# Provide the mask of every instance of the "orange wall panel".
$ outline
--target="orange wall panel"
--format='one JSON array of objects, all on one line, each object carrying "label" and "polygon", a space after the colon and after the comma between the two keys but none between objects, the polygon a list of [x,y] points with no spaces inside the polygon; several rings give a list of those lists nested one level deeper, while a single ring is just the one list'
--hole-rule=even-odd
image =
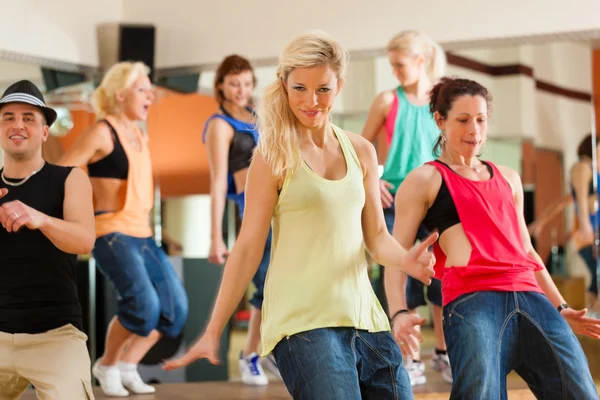
[{"label": "orange wall panel", "polygon": [[[205,122],[219,107],[213,97],[197,94],[180,94],[166,91],[155,102],[150,110],[147,127],[154,174],[157,181],[160,185],[161,193],[163,198],[197,194],[208,194],[210,183],[206,150],[202,139],[202,135]],[[69,148],[81,133],[97,120],[94,114],[84,110],[71,110],[74,126],[69,134],[58,139],[63,149]]]},{"label": "orange wall panel", "polygon": [[161,189],[162,197],[170,197],[209,193],[210,180],[205,146],[201,139],[205,122],[219,108],[213,97],[197,94],[179,94],[170,92],[165,96],[158,99],[151,109],[148,121],[148,129],[154,172]]}]

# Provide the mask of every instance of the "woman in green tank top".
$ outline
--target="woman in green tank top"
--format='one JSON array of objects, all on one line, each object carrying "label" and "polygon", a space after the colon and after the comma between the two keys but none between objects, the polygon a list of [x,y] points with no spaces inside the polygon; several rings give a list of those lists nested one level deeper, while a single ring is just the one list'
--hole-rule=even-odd
[{"label": "woman in green tank top", "polygon": [[312,32],[295,37],[285,48],[280,58],[276,80],[266,88],[258,111],[260,135],[258,149],[250,166],[246,189],[246,210],[239,237],[227,261],[221,286],[212,316],[202,337],[180,359],[165,363],[166,370],[181,367],[203,357],[217,364],[220,337],[225,325],[234,311],[259,263],[261,254],[271,223],[273,227],[272,256],[266,283],[263,309],[262,338],[263,355],[273,352],[286,386],[295,399],[355,399],[368,398],[409,399],[413,398],[408,375],[403,366],[401,352],[389,331],[389,322],[371,287],[368,276],[365,249],[379,262],[407,273],[430,285],[435,259],[426,249],[437,239],[437,232],[406,252],[387,231],[379,198],[377,163],[374,147],[362,137],[342,130],[330,124],[329,115],[343,82],[348,55],[335,40],[321,32]]},{"label": "woman in green tank top", "polygon": [[[380,164],[384,163],[384,170],[379,183],[381,197],[387,228],[392,233],[395,218],[393,200],[397,189],[411,171],[434,159],[432,149],[439,135],[439,130],[429,109],[429,92],[435,82],[445,74],[446,58],[443,50],[425,34],[415,31],[404,31],[393,37],[387,45],[388,57],[394,73],[400,84],[397,88],[380,93],[373,102],[363,130],[363,137],[370,141],[377,139]],[[418,308],[427,304],[423,283],[405,275],[402,271],[386,271],[382,265],[379,280],[376,284],[378,295],[387,300],[388,315],[394,315],[398,310],[409,309],[411,316],[403,316],[392,321],[393,334],[398,341],[407,341],[401,339],[405,324],[420,320]],[[433,322],[436,338],[436,343],[431,365],[434,370],[441,372],[445,381],[452,382],[442,326],[442,309],[441,282],[436,279],[426,290],[428,299],[432,306]],[[425,366],[421,360],[420,347],[416,342],[413,351],[405,350],[405,355],[412,358],[407,365],[412,385],[426,384]],[[416,236],[420,241],[429,233],[423,225]],[[382,295],[384,285],[386,297]]]}]

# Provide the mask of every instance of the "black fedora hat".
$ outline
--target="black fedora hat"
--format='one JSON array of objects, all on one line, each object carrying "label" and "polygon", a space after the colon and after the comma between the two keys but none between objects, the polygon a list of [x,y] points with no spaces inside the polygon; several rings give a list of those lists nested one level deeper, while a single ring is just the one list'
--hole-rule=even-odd
[{"label": "black fedora hat", "polygon": [[57,118],[57,114],[55,110],[46,106],[44,98],[37,86],[30,81],[26,80],[22,80],[15,83],[8,87],[0,99],[0,108],[4,105],[10,103],[23,103],[32,105],[40,108],[45,117],[48,126],[51,126]]}]

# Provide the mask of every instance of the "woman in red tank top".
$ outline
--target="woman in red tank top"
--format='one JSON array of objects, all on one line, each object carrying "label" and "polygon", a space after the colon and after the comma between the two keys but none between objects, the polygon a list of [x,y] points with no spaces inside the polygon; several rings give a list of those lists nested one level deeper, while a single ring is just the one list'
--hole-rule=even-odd
[{"label": "woman in red tank top", "polygon": [[[424,223],[430,231],[436,229],[441,234],[434,248],[437,255],[436,276],[443,280],[444,330],[453,377],[452,399],[506,399],[506,377],[513,369],[524,379],[538,398],[556,398],[597,399],[598,395],[582,349],[573,331],[600,339],[600,322],[585,316],[587,310],[574,310],[567,305],[531,244],[523,213],[523,188],[518,172],[478,158],[487,136],[487,120],[490,97],[486,89],[475,81],[445,78],[431,92],[430,108],[442,133],[434,150],[438,160],[426,164],[410,173],[397,192],[394,235],[401,245],[413,243],[419,224]],[[396,316],[400,328],[396,338],[404,352],[408,353],[416,340],[415,318],[405,313]]]}]

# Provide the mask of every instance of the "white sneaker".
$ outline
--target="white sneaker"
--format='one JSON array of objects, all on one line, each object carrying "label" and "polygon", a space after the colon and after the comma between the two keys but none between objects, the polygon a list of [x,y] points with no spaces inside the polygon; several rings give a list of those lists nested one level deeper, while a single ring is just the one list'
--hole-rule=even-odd
[{"label": "white sneaker", "polygon": [[129,393],[123,386],[121,379],[121,374],[119,368],[116,366],[104,366],[100,364],[100,358],[95,363],[92,369],[92,374],[98,381],[104,394],[111,397],[125,397],[129,395]]},{"label": "white sneaker", "polygon": [[449,360],[447,354],[436,354],[435,352],[430,362],[430,366],[436,371],[442,373],[442,378],[448,383],[452,383],[452,375]]},{"label": "white sneaker", "polygon": [[261,360],[261,363],[264,368],[274,375],[279,379],[282,380],[276,361],[273,355],[269,353],[269,355]]},{"label": "white sneaker", "polygon": [[252,353],[245,357],[241,353],[239,360],[239,365],[241,377],[243,382],[248,385],[252,385],[263,386],[268,384],[268,379],[259,361],[260,358],[258,354]]},{"label": "white sneaker", "polygon": [[410,378],[411,386],[424,385],[426,382],[425,370],[425,366],[423,362],[414,362],[413,360],[409,360],[406,365],[406,368]]},{"label": "white sneaker", "polygon": [[121,381],[124,387],[130,391],[137,394],[148,394],[155,393],[156,389],[152,386],[145,383],[142,379],[138,372],[137,368],[137,364],[134,364],[119,362],[118,365],[121,375]]}]

